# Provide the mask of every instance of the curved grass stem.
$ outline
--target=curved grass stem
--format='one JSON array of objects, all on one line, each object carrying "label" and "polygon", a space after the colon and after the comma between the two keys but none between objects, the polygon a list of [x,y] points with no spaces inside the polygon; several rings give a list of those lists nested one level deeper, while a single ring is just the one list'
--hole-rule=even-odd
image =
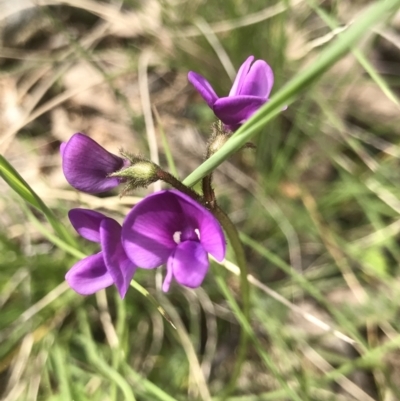
[{"label": "curved grass stem", "polygon": [[[243,306],[243,317],[250,323],[250,288],[247,277],[248,273],[244,251],[238,232],[235,226],[223,210],[221,210],[217,205],[213,211],[218,220],[219,220],[227,235],[235,253],[236,261],[240,269],[240,284]],[[245,329],[241,325],[241,333],[239,347],[236,362],[230,380],[223,393],[222,400],[226,399],[232,392],[235,388],[237,380],[240,374],[242,366],[245,360],[247,352],[249,340],[249,335]]]}]

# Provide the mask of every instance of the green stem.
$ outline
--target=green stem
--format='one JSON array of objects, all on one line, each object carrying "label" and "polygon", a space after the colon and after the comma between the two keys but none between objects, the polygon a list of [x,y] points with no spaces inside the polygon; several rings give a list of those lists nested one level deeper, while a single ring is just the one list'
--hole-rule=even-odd
[{"label": "green stem", "polygon": [[[238,232],[235,226],[223,210],[221,210],[217,205],[213,211],[219,221],[224,229],[228,237],[235,254],[237,264],[240,269],[240,285],[243,304],[243,317],[250,323],[250,289],[247,277],[248,273],[244,251]],[[222,399],[226,399],[230,393],[234,390],[236,383],[241,371],[241,369],[246,357],[249,340],[249,335],[245,329],[241,325],[241,333],[238,354],[231,378],[223,393]]]},{"label": "green stem", "polygon": [[201,195],[200,195],[195,191],[189,187],[185,185],[175,177],[171,174],[163,170],[160,167],[156,166],[158,167],[156,173],[157,176],[159,180],[163,181],[169,184],[175,188],[189,196],[200,204],[205,206],[204,201],[204,200]]}]

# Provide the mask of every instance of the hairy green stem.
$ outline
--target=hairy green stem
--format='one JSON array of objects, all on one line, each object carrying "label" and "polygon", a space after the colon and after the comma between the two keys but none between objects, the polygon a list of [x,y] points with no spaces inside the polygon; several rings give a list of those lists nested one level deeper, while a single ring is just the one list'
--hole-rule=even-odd
[{"label": "hairy green stem", "polygon": [[204,205],[204,200],[201,195],[200,195],[195,191],[189,187],[185,185],[175,177],[171,174],[163,170],[159,167],[158,168],[156,173],[158,178],[159,179],[169,184],[175,188],[189,196],[199,203],[203,205]]},{"label": "hairy green stem", "polygon": [[212,209],[215,207],[216,201],[215,195],[214,191],[212,187],[212,173],[210,173],[210,174],[204,177],[202,181],[202,185],[203,195],[205,201],[209,208]]}]

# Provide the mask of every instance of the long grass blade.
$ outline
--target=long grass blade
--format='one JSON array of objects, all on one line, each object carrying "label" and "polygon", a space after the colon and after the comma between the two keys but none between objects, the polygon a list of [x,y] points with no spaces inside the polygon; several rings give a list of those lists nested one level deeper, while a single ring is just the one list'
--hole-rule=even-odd
[{"label": "long grass blade", "polygon": [[43,213],[57,234],[66,242],[71,245],[76,244],[72,236],[37,194],[8,161],[0,154],[0,175],[11,188],[25,201]]}]

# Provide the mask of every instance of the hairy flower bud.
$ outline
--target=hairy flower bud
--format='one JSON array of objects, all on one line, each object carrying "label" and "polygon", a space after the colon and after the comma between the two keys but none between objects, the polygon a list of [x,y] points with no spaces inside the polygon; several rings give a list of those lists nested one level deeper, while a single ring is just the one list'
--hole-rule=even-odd
[{"label": "hairy flower bud", "polygon": [[218,126],[214,126],[213,133],[210,138],[208,142],[207,149],[207,153],[206,158],[210,157],[220,149],[222,148],[222,147],[230,137],[230,133],[225,131]]},{"label": "hairy flower bud", "polygon": [[130,156],[129,159],[132,164],[128,167],[120,170],[109,175],[109,177],[116,177],[122,179],[126,182],[126,186],[123,192],[127,192],[136,188],[143,187],[145,188],[149,185],[159,180],[158,173],[159,167],[155,164],[150,161],[143,159],[139,157]]}]

